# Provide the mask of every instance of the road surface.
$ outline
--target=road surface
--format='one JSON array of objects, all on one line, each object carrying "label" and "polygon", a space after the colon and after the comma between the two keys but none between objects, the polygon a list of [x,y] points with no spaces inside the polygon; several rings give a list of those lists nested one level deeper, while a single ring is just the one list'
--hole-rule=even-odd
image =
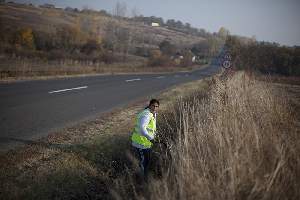
[{"label": "road surface", "polygon": [[204,69],[185,73],[181,72],[177,73],[161,74],[129,75],[108,75],[94,76],[52,80],[25,81],[6,84],[0,84],[0,150],[13,145],[18,140],[34,140],[45,136],[51,132],[86,119],[92,118],[100,113],[107,112],[114,108],[122,106],[134,101],[139,98],[146,97],[178,84],[196,80],[213,75],[221,68],[217,65],[212,65]]}]

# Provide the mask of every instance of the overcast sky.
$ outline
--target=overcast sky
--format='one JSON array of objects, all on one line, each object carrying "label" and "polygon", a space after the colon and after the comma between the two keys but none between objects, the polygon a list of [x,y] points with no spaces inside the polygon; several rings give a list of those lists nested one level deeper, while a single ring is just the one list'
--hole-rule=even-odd
[{"label": "overcast sky", "polygon": [[[189,23],[193,26],[199,28],[203,28],[211,32],[217,32],[222,25],[231,31],[230,33],[245,36],[256,36],[257,40],[275,42],[285,45],[296,45],[300,46],[300,0],[129,0],[125,1],[119,0],[119,2],[126,2],[129,15],[132,9],[136,8],[139,12],[145,16],[149,16],[153,15],[158,17],[162,17],[165,21],[168,19],[174,19]],[[110,12],[118,0],[30,0],[15,0],[15,2],[21,2],[37,4],[49,3],[54,4],[59,7],[63,7],[68,6],[81,9],[85,6],[97,10],[103,9]]]}]

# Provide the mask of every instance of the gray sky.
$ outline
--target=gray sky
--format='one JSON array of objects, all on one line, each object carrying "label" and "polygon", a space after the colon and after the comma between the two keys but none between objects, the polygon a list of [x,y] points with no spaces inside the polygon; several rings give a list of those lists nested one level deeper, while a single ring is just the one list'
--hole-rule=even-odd
[{"label": "gray sky", "polygon": [[[165,21],[168,19],[174,19],[189,23],[193,26],[199,28],[203,28],[211,32],[217,32],[221,26],[227,27],[232,34],[236,34],[244,36],[256,36],[257,40],[275,42],[285,45],[300,45],[300,0],[183,0],[129,0],[125,1],[119,0],[119,2],[126,2],[129,14],[132,9],[136,8],[139,12],[145,16],[149,16],[153,15],[158,17],[162,17]],[[118,0],[33,0],[15,0],[15,2],[22,2],[38,4],[49,3],[62,7],[68,6],[81,9],[85,6],[97,10],[104,9],[110,12]]]}]

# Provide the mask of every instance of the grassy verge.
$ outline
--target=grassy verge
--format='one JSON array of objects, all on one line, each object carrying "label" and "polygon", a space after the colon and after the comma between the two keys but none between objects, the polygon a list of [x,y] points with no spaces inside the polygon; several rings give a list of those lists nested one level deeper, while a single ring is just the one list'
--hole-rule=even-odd
[{"label": "grassy verge", "polygon": [[162,103],[159,119],[158,142],[155,146],[151,168],[152,175],[147,185],[143,184],[136,174],[137,164],[130,151],[129,133],[133,125],[135,115],[148,102],[143,100],[124,109],[120,109],[99,118],[62,131],[51,135],[47,138],[1,156],[0,161],[0,174],[1,188],[0,199],[166,199],[299,199],[300,175],[299,171],[300,163],[299,112],[299,96],[300,86],[294,85],[268,83],[263,81],[259,81],[242,73],[239,73],[225,79],[221,77],[185,84],[165,92],[157,96]]},{"label": "grassy verge", "polygon": [[[130,168],[133,168],[132,159],[130,152],[129,134],[133,126],[134,119],[137,112],[142,109],[147,103],[148,100],[141,100],[123,109],[119,109],[100,117],[93,121],[89,121],[53,134],[39,141],[23,141],[28,144],[24,146],[0,156],[0,199],[98,199],[111,199],[113,193],[113,185],[118,185],[118,179],[124,176]],[[183,96],[194,91],[198,88],[207,89],[209,84],[209,80],[204,80],[182,85],[164,92],[157,97],[162,101],[161,109],[164,110],[179,96]]]},{"label": "grassy verge", "polygon": [[[191,96],[178,100],[174,107],[164,114],[164,118],[160,122],[160,144],[158,149],[160,156],[160,165],[163,176],[158,179],[154,177],[146,187],[147,199],[299,199],[300,177],[300,159],[299,114],[299,100],[296,104],[295,98],[299,99],[299,86],[295,86],[262,82],[250,77],[243,73],[238,73],[226,80],[216,79],[209,93],[197,92]],[[119,196],[123,196],[126,194],[121,192]]]}]

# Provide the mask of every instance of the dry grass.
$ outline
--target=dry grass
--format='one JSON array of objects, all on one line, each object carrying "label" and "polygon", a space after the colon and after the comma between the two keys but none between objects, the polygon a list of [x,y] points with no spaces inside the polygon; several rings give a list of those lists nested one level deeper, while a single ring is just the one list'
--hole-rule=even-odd
[{"label": "dry grass", "polygon": [[138,108],[136,105],[131,105],[130,109],[116,110],[113,113],[109,113],[95,120],[82,123],[76,126],[67,128],[59,132],[51,134],[46,138],[36,141],[24,141],[28,145],[10,151],[5,154],[0,156],[0,179],[1,183],[0,188],[0,199],[91,199],[96,199],[100,194],[103,199],[109,196],[109,187],[110,181],[119,168],[126,164],[123,160],[125,156],[120,150],[128,149],[128,130],[123,130],[130,122],[124,120],[124,116],[133,116]]},{"label": "dry grass", "polygon": [[300,177],[300,146],[299,127],[288,103],[288,97],[284,94],[278,95],[269,87],[273,85],[254,80],[243,73],[239,73],[227,80],[215,79],[215,83],[209,94],[198,93],[188,98],[180,99],[170,111],[164,115],[164,120],[160,122],[160,146],[161,164],[163,168],[163,177],[159,179],[153,179],[148,186],[149,196],[143,196],[149,199],[299,199]]},{"label": "dry grass", "polygon": [[[163,105],[159,118],[159,133],[158,142],[155,146],[151,168],[152,175],[147,185],[143,184],[136,174],[137,167],[136,161],[128,150],[130,148],[129,133],[133,125],[134,116],[146,101],[142,101],[125,109],[121,109],[94,121],[86,122],[75,127],[68,128],[60,133],[50,135],[47,140],[34,143],[18,151],[12,151],[6,155],[1,157],[0,176],[0,199],[299,199],[300,177],[299,169],[300,163],[299,154],[300,150],[299,125],[294,114],[300,111],[292,111],[289,96],[294,99],[286,89],[278,89],[278,85],[254,80],[241,72],[225,80],[220,77],[214,78],[213,82],[209,80],[190,83],[168,91],[159,96]],[[293,91],[298,92],[300,90],[293,87]]]}]

